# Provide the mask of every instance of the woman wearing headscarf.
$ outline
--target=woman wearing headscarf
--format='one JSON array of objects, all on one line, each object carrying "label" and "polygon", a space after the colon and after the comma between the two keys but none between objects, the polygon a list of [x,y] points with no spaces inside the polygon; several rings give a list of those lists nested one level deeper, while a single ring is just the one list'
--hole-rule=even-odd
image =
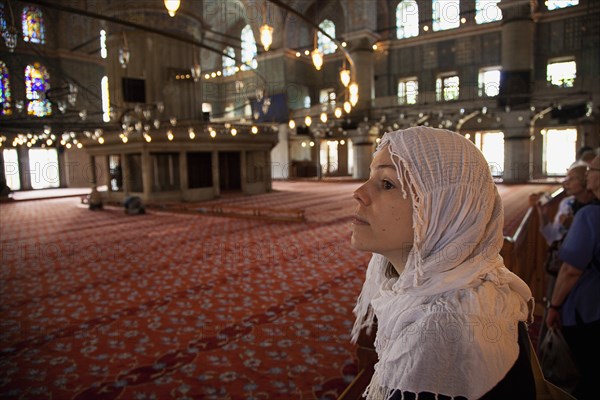
[{"label": "woman wearing headscarf", "polygon": [[471,142],[454,132],[424,127],[417,127],[384,134],[374,156],[369,180],[356,190],[354,196],[358,203],[352,227],[352,246],[373,253],[366,275],[366,280],[354,311],[357,317],[353,332],[353,341],[357,341],[360,331],[378,322],[375,343],[378,359],[371,382],[365,393],[366,399],[435,398],[512,398],[526,399],[535,398],[535,386],[529,361],[517,341],[518,322],[530,319],[532,295],[526,284],[506,268],[499,253],[503,243],[503,210],[500,198],[483,155]]}]

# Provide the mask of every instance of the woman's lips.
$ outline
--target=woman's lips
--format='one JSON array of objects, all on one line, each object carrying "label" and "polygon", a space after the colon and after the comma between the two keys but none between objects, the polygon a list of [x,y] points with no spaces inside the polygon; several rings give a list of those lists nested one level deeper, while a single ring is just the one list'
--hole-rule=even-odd
[{"label": "woman's lips", "polygon": [[369,225],[369,223],[364,219],[357,215],[355,215],[353,220],[352,223],[356,225]]}]

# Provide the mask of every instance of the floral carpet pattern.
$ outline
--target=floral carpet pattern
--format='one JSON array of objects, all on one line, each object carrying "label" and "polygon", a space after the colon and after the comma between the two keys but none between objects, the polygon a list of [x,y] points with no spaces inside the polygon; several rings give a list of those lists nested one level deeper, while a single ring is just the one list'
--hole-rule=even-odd
[{"label": "floral carpet pattern", "polygon": [[323,184],[311,193],[287,192],[264,196],[285,203],[289,200],[310,211],[305,223],[286,223],[180,214],[151,211],[143,216],[128,216],[115,207],[93,213],[80,205],[78,198],[17,202],[0,206],[2,264],[0,274],[0,398],[23,399],[335,399],[356,375],[355,348],[348,341],[353,320],[351,311],[364,276],[368,256],[349,248],[349,224],[352,207],[351,193],[356,184],[336,186]]}]

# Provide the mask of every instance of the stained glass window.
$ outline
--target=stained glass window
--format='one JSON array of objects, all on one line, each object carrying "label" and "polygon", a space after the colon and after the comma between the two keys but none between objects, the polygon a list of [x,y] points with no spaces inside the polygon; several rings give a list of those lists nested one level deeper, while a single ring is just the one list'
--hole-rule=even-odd
[{"label": "stained glass window", "polygon": [[45,67],[37,63],[35,63],[26,67],[25,72],[26,96],[28,102],[27,109],[28,115],[43,117],[51,114],[51,105],[50,101],[44,98],[44,93],[50,89],[49,75]]},{"label": "stained glass window", "polygon": [[23,8],[22,17],[23,39],[26,42],[45,44],[45,29],[42,12],[38,8],[27,6]]},{"label": "stained glass window", "polygon": [[[319,50],[324,54],[331,54],[335,52],[337,48],[335,44],[330,38],[326,36],[321,32],[317,30],[317,42]],[[335,24],[331,20],[325,19],[319,24],[319,28],[326,32],[330,37],[335,38],[336,36],[336,31]]]},{"label": "stained glass window", "polygon": [[254,35],[252,29],[250,25],[246,25],[241,33],[242,45],[242,69],[247,70],[251,68],[256,70],[257,66],[257,62],[256,58],[257,54],[257,47]]},{"label": "stained glass window", "polygon": [[3,33],[7,28],[6,15],[5,11],[5,7],[3,3],[0,3],[0,29]]},{"label": "stained glass window", "polygon": [[11,100],[11,94],[8,69],[4,62],[0,61],[0,96],[1,104],[0,115],[12,115]]}]

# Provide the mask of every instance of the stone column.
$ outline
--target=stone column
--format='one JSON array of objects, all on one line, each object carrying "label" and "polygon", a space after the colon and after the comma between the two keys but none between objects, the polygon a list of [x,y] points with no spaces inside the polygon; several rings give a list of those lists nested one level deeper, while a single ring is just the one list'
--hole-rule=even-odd
[{"label": "stone column", "polygon": [[501,39],[502,43],[501,55],[502,59],[502,68],[500,86],[500,93],[498,99],[499,106],[503,107],[508,106],[514,109],[520,106],[528,107],[532,90],[534,57],[534,24],[531,13],[529,0],[516,0],[509,2],[500,2],[499,6],[503,13],[503,19]]},{"label": "stone column", "polygon": [[213,189],[213,193],[214,197],[220,197],[220,182],[219,159],[219,152],[215,150],[212,152],[211,163],[212,171]]},{"label": "stone column", "polygon": [[266,180],[265,184],[265,188],[267,192],[271,192],[272,190],[272,170],[271,165],[272,167],[271,152],[269,151],[265,151],[265,158],[266,162],[265,175],[266,173],[265,180]]},{"label": "stone column", "polygon": [[125,198],[129,196],[130,186],[129,181],[130,183],[131,175],[129,165],[126,154],[120,153],[121,172],[122,176],[121,181],[121,190],[123,193]]},{"label": "stone column", "polygon": [[505,183],[526,183],[531,177],[533,169],[530,153],[531,146],[530,129],[529,131],[530,115],[529,110],[525,111],[512,111],[505,114],[503,118],[504,146],[504,168],[503,179]]},{"label": "stone column", "polygon": [[361,123],[356,130],[348,132],[348,136],[353,142],[354,168],[352,176],[356,179],[367,180],[370,175],[370,166],[373,156],[375,139],[379,136],[380,131],[376,126],[370,127],[366,124]]},{"label": "stone column", "polygon": [[153,180],[154,172],[154,167],[152,164],[152,159],[148,149],[143,149],[141,156],[142,172],[143,194],[143,201],[147,203],[151,199],[152,193]]},{"label": "stone column", "polygon": [[247,192],[247,152],[242,150],[241,152],[240,150],[240,177],[241,189],[242,193],[246,194]]},{"label": "stone column", "polygon": [[104,183],[107,187],[107,192],[111,192],[111,182],[110,184],[111,178],[110,169],[109,156],[107,155],[103,155],[102,157],[101,155],[102,164],[102,168],[104,168],[104,172],[105,171],[103,175],[104,179]]},{"label": "stone column", "polygon": [[94,156],[89,156],[90,163],[91,169],[91,174],[90,178],[91,182],[90,181],[92,188],[97,187],[97,180],[96,161],[96,157]]},{"label": "stone column", "polygon": [[500,86],[500,93],[498,97],[498,106],[506,110],[503,120],[505,138],[505,161],[503,178],[505,182],[514,183],[525,183],[530,179],[533,168],[529,123],[529,115],[530,99],[533,88],[534,36],[535,25],[532,18],[529,0],[516,0],[509,2],[498,3],[503,13],[502,36],[502,68]]},{"label": "stone column", "polygon": [[179,166],[180,184],[180,188],[182,195],[188,190],[189,186],[188,174],[187,153],[184,149],[179,152]]},{"label": "stone column", "polygon": [[31,181],[31,173],[40,173],[42,172],[31,171],[31,168],[29,164],[29,154],[27,146],[18,146],[17,148],[19,164],[19,171],[21,187],[21,190],[32,190]]},{"label": "stone column", "polygon": [[4,162],[3,153],[3,149],[4,148],[0,147],[0,197],[8,197],[8,190],[5,192],[4,190],[6,184],[7,187],[7,183],[5,173]]},{"label": "stone column", "polygon": [[359,89],[359,95],[358,102],[352,109],[357,111],[368,110],[371,108],[371,103],[375,96],[374,71],[374,64],[375,56],[372,46],[379,38],[379,36],[370,31],[364,30],[345,35],[345,39],[348,44],[349,53],[354,65],[351,78],[352,82],[357,82]]}]

